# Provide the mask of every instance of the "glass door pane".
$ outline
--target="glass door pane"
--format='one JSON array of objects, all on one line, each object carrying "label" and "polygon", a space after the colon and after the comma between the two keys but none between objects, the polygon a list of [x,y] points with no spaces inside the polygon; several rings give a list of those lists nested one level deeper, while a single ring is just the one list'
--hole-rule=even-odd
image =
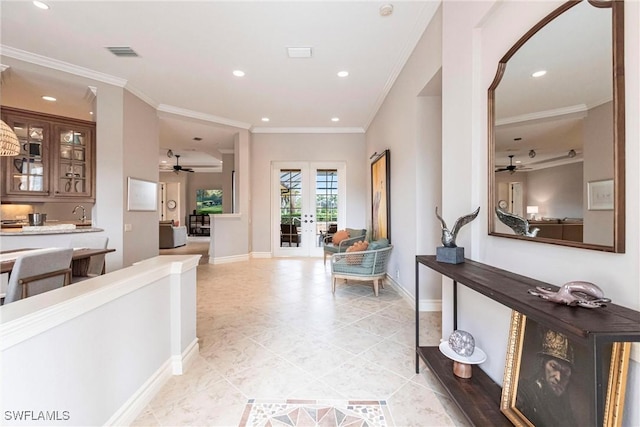
[{"label": "glass door pane", "polygon": [[343,208],[344,190],[344,167],[334,163],[284,162],[273,164],[273,191],[274,195],[273,226],[273,256],[322,256],[325,238],[336,232]]},{"label": "glass door pane", "polygon": [[279,173],[280,175],[280,230],[281,234],[280,243],[280,247],[299,247],[302,242],[302,237],[299,229],[302,223],[303,184],[302,181],[303,174],[301,169],[281,169]]},{"label": "glass door pane", "polygon": [[337,231],[338,211],[338,173],[337,169],[316,169],[316,204],[315,208],[316,214],[316,236],[317,246],[324,247],[325,239],[329,238]]}]

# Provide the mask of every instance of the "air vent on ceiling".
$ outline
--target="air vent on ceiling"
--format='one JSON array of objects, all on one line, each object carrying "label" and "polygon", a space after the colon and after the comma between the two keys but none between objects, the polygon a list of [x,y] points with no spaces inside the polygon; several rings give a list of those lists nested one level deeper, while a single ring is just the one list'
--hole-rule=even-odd
[{"label": "air vent on ceiling", "polygon": [[117,56],[122,57],[136,57],[140,56],[130,47],[126,46],[109,46],[111,47],[106,47],[110,52]]},{"label": "air vent on ceiling", "polygon": [[311,58],[312,56],[312,48],[310,47],[288,47],[287,50],[289,59],[290,58]]},{"label": "air vent on ceiling", "polygon": [[196,141],[202,141],[202,138],[200,137],[194,137],[193,140]]}]

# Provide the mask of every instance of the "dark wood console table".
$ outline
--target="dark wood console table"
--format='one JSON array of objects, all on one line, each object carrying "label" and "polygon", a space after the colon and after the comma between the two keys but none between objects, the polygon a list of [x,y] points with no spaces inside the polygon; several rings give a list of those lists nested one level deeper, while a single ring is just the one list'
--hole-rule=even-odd
[{"label": "dark wood console table", "polygon": [[469,260],[460,264],[437,263],[435,255],[416,255],[415,288],[416,318],[416,372],[419,373],[419,357],[426,363],[471,423],[475,425],[512,425],[500,410],[501,387],[489,378],[479,367],[475,367],[473,377],[469,379],[458,378],[452,374],[452,361],[442,355],[437,347],[420,347],[419,342],[419,278],[420,264],[430,268],[453,280],[453,302],[454,330],[457,329],[457,284],[461,284],[501,304],[519,312],[547,327],[563,333],[571,339],[586,345],[593,356],[595,425],[602,425],[604,417],[604,402],[606,394],[608,372],[603,372],[603,347],[614,342],[640,342],[640,312],[613,304],[601,308],[593,309],[560,305],[529,295],[526,290],[540,286],[558,289],[556,286],[481,263]]}]

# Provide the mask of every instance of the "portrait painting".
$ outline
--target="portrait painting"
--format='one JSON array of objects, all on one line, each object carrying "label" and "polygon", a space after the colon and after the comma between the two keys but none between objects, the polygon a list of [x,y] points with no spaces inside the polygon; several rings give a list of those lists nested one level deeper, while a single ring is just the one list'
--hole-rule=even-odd
[{"label": "portrait painting", "polygon": [[377,240],[381,238],[385,238],[391,241],[390,234],[390,154],[389,150],[385,150],[383,153],[375,157],[371,165],[372,215],[372,240]]},{"label": "portrait painting", "polygon": [[[548,426],[574,426],[595,425],[594,390],[594,360],[587,344],[574,339],[559,331],[544,326],[515,311],[512,314],[501,402],[501,410],[514,425],[543,427]],[[626,375],[623,371],[628,369],[630,343],[610,343],[603,353],[603,372],[609,377],[604,411],[605,415],[605,425],[618,425],[614,420],[620,422],[622,418]]]}]

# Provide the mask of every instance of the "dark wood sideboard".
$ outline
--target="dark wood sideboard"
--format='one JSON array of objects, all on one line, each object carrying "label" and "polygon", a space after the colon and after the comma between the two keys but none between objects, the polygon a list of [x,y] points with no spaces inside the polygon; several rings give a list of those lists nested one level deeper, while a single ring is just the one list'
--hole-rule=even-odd
[{"label": "dark wood sideboard", "polygon": [[570,339],[585,344],[592,354],[594,378],[593,402],[595,426],[602,425],[604,417],[604,402],[607,390],[606,372],[602,369],[603,348],[613,342],[640,342],[640,312],[610,303],[606,307],[591,309],[556,304],[528,294],[526,290],[540,286],[558,289],[556,286],[491,266],[470,260],[460,264],[449,264],[436,261],[435,255],[418,255],[416,259],[415,283],[416,323],[416,372],[419,372],[419,357],[425,362],[450,395],[453,400],[473,425],[484,426],[513,425],[500,411],[501,387],[477,366],[473,369],[473,377],[469,379],[457,378],[452,371],[452,361],[443,355],[437,347],[424,347],[419,345],[419,279],[420,265],[425,266],[453,280],[453,304],[454,330],[457,329],[457,285],[461,284],[501,304],[519,312],[542,325],[566,334]]}]

